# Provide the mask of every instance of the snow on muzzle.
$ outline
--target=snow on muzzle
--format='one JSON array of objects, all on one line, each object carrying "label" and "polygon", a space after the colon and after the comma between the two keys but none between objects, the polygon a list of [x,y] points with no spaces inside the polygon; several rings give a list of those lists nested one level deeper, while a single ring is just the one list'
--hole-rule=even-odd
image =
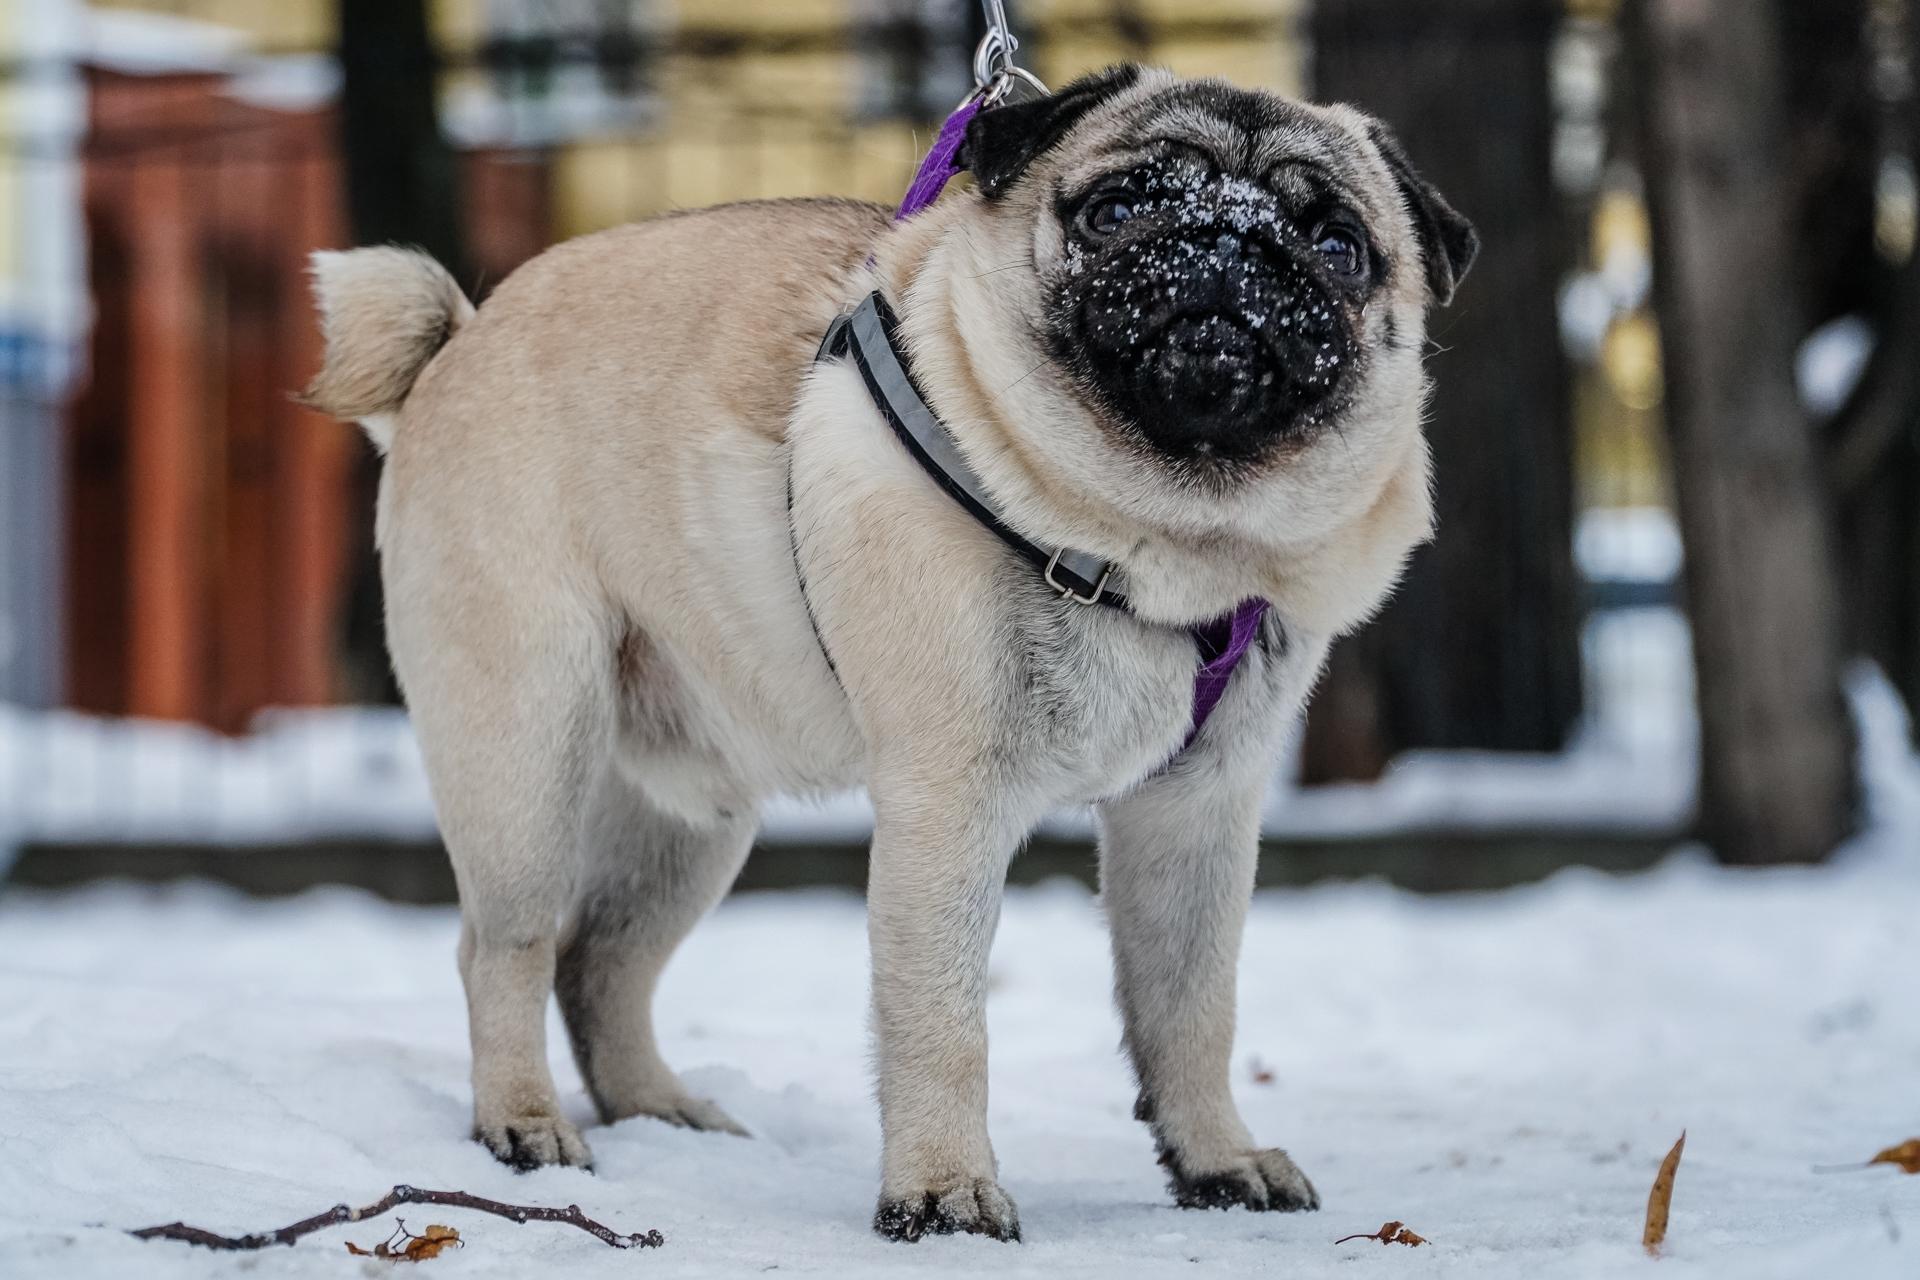
[{"label": "snow on muzzle", "polygon": [[1113,408],[1155,446],[1174,455],[1254,456],[1278,439],[1301,434],[1324,422],[1347,375],[1353,347],[1352,327],[1304,239],[1276,217],[1259,222],[1214,216],[1186,201],[1157,214],[1150,205],[1107,244],[1087,254],[1066,290],[1077,362]]}]

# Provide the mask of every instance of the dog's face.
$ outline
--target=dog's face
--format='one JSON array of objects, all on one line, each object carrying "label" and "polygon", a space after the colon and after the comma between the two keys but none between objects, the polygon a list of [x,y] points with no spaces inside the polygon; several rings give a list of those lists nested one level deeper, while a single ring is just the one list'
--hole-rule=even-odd
[{"label": "dog's face", "polygon": [[1076,82],[1057,94],[981,113],[970,126],[963,155],[997,227],[1026,225],[1034,268],[1027,325],[1116,443],[1178,477],[1221,490],[1302,461],[1322,439],[1339,433],[1352,443],[1386,435],[1380,423],[1417,431],[1425,309],[1450,297],[1478,247],[1472,228],[1412,169],[1382,125],[1350,109],[1317,107],[1268,94],[1122,67]]}]

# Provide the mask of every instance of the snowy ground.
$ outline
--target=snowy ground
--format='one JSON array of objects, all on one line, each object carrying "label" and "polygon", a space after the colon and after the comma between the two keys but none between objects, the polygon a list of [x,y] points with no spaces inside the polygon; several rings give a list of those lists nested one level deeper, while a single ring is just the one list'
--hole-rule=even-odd
[{"label": "snowy ground", "polygon": [[[1257,1134],[1287,1146],[1318,1183],[1326,1209],[1306,1216],[1179,1212],[1165,1196],[1118,1056],[1098,903],[1082,889],[1058,884],[1012,894],[995,956],[991,1005],[994,1131],[1006,1185],[1019,1201],[1029,1243],[1008,1247],[968,1237],[889,1246],[868,1235],[878,1142],[866,1067],[864,936],[859,902],[849,894],[759,895],[731,900],[696,933],[666,978],[660,1018],[667,1055],[759,1135],[753,1140],[680,1132],[646,1120],[590,1131],[600,1170],[511,1175],[466,1139],[466,1051],[451,910],[394,907],[339,889],[263,905],[205,887],[0,897],[0,1275],[15,1277],[329,1276],[384,1273],[345,1257],[342,1240],[371,1244],[387,1227],[338,1228],[265,1256],[217,1255],[118,1231],[178,1218],[228,1233],[277,1226],[344,1199],[363,1204],[397,1182],[582,1208],[622,1230],[662,1229],[661,1252],[620,1254],[571,1229],[414,1208],[406,1220],[457,1225],[470,1247],[427,1265],[445,1276],[583,1276],[1006,1274],[1579,1277],[1640,1273],[1640,1218],[1657,1160],[1683,1127],[1690,1132],[1662,1277],[1897,1277],[1920,1275],[1920,1179],[1885,1169],[1818,1177],[1811,1165],[1859,1158],[1920,1131],[1920,999],[1912,978],[1920,851],[1888,840],[1831,870],[1734,875],[1682,856],[1653,875],[1622,881],[1576,871],[1523,891],[1434,900],[1367,885],[1262,895],[1253,910],[1243,964],[1237,1093]],[[1417,1251],[1332,1240],[1400,1218],[1434,1243]],[[585,1120],[585,1103],[554,1027],[554,1062],[569,1106]]]},{"label": "snowy ground", "polygon": [[[1545,1277],[1920,1277],[1920,1179],[1886,1169],[1820,1176],[1810,1172],[1920,1134],[1920,996],[1913,951],[1920,906],[1920,763],[1907,751],[1903,713],[1883,682],[1863,671],[1852,684],[1871,803],[1870,828],[1830,870],[1734,875],[1682,853],[1654,874],[1618,881],[1579,871],[1503,894],[1431,899],[1364,884],[1260,895],[1243,958],[1237,1093],[1257,1135],[1287,1147],[1318,1184],[1326,1209],[1300,1217],[1174,1210],[1129,1105],[1097,900],[1068,884],[1012,893],[990,990],[994,1132],[1005,1184],[1019,1202],[1028,1243],[1010,1247],[970,1238],[886,1246],[868,1234],[879,1144],[867,1066],[865,936],[858,899],[826,892],[734,898],[696,932],[666,977],[659,1018],[667,1056],[757,1133],[755,1140],[686,1133],[642,1120],[590,1131],[600,1170],[511,1175],[467,1139],[467,1050],[450,909],[401,908],[338,889],[263,904],[208,886],[0,895],[0,1278],[387,1275],[340,1247],[382,1239],[390,1221],[332,1230],[264,1255],[227,1255],[126,1237],[123,1229],[180,1219],[228,1234],[279,1226],[343,1200],[365,1204],[397,1182],[582,1209],[623,1231],[663,1230],[664,1250],[620,1254],[571,1229],[419,1207],[399,1211],[415,1227],[449,1221],[470,1246],[424,1265],[452,1277],[1003,1274],[1057,1277],[1201,1275]],[[429,822],[403,724],[378,730],[369,753],[322,751],[341,723],[294,718],[244,745],[196,739],[189,730],[2,715],[0,837],[130,822],[193,833],[325,829],[334,805],[353,799],[357,827],[407,832]],[[1302,829],[1488,820],[1674,819],[1690,804],[1684,648],[1670,615],[1643,609],[1589,633],[1604,696],[1580,748],[1554,760],[1410,759],[1383,786],[1277,799],[1270,823]],[[1646,1194],[1660,1155],[1687,1128],[1667,1258],[1651,1264],[1637,1248]],[[1431,1247],[1332,1241],[1404,1219]],[[589,1111],[554,1024],[554,1069],[576,1119]],[[163,775],[129,797],[117,754]],[[858,802],[791,822],[860,826]]]}]

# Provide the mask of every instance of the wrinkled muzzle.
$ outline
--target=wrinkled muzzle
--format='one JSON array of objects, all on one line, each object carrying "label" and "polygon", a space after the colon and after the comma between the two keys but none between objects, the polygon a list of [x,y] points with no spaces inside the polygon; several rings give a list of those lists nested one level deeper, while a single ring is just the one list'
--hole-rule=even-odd
[{"label": "wrinkled muzzle", "polygon": [[1237,459],[1256,455],[1279,438],[1306,432],[1323,420],[1347,378],[1354,345],[1351,321],[1306,240],[1276,216],[1238,203],[1211,205],[1202,197],[1145,207],[1106,244],[1082,252],[1064,299],[1075,361],[1113,409],[1163,452]]}]

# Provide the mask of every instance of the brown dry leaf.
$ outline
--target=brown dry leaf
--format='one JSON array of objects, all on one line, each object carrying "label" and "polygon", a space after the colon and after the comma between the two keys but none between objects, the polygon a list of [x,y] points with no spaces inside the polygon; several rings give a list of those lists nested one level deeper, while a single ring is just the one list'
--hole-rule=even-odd
[{"label": "brown dry leaf", "polygon": [[1684,1130],[1663,1161],[1650,1192],[1643,1236],[1643,1247],[1650,1256],[1657,1256],[1666,1234],[1677,1169],[1685,1143],[1686,1135]]},{"label": "brown dry leaf", "polygon": [[433,1258],[449,1246],[461,1246],[458,1230],[442,1225],[434,1224],[428,1226],[422,1235],[411,1237],[406,1244],[404,1256],[411,1261],[420,1261]]},{"label": "brown dry leaf", "polygon": [[1914,1138],[1881,1151],[1870,1160],[1869,1164],[1890,1164],[1909,1174],[1920,1174],[1920,1138]]},{"label": "brown dry leaf", "polygon": [[1259,1058],[1255,1057],[1249,1063],[1252,1082],[1259,1085],[1272,1085],[1276,1079],[1274,1071],[1265,1065]]},{"label": "brown dry leaf", "polygon": [[[407,1231],[402,1221],[394,1234],[369,1251],[348,1241],[345,1246],[351,1255],[382,1258],[397,1262],[402,1261],[418,1262],[434,1258],[449,1246],[464,1247],[457,1230],[440,1224],[429,1225],[423,1234],[415,1235]],[[397,1240],[404,1242],[399,1248],[394,1247]]]},{"label": "brown dry leaf", "polygon": [[1388,1221],[1375,1233],[1366,1233],[1347,1236],[1336,1240],[1336,1244],[1358,1239],[1375,1240],[1383,1244],[1399,1244],[1415,1247],[1428,1243],[1426,1239],[1406,1227],[1400,1221]]}]

